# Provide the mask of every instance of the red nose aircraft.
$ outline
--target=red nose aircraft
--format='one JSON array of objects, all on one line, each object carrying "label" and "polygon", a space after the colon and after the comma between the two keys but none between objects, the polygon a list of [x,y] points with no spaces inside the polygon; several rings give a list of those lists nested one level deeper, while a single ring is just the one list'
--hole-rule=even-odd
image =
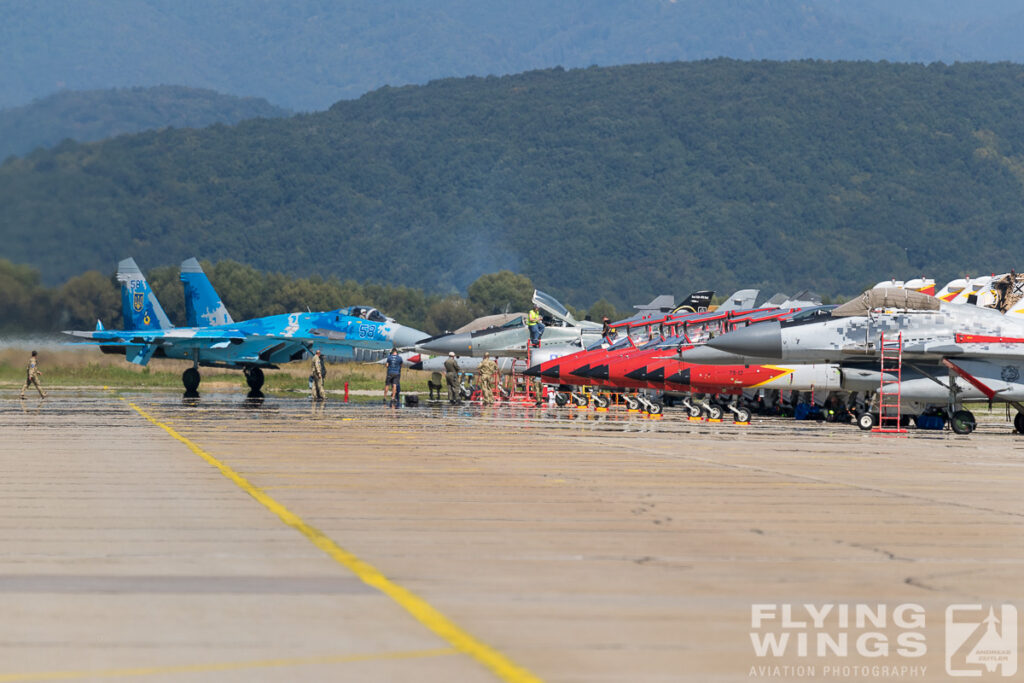
[{"label": "red nose aircraft", "polygon": [[[750,365],[700,365],[681,361],[677,355],[680,350],[692,348],[692,341],[702,341],[709,336],[765,320],[791,318],[803,309],[758,309],[668,317],[620,327],[629,333],[613,345],[606,344],[531,367],[526,374],[542,377],[543,382],[595,386],[625,389],[652,389],[679,392],[732,394],[741,392],[744,388],[755,387],[787,374],[788,370],[772,366]],[[645,344],[635,341],[634,336],[648,339]]]}]

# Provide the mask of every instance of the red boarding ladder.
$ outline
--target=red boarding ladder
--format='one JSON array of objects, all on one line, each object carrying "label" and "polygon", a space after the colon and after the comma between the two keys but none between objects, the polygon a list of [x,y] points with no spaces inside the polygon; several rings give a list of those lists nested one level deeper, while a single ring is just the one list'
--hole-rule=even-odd
[{"label": "red boarding ladder", "polygon": [[[526,360],[513,358],[509,380],[509,394],[508,401],[526,404],[533,404],[538,400],[534,378],[528,378],[522,374],[524,370],[532,367],[532,342],[528,342]],[[522,386],[521,392],[518,385],[521,380]]]},{"label": "red boarding ladder", "polygon": [[[901,426],[901,376],[903,343],[902,338],[902,332],[888,336],[883,332],[880,339],[880,385],[878,397],[878,407],[879,413],[878,424],[871,431],[879,433],[906,433],[906,429]],[[895,374],[895,379],[888,379],[887,375]]]}]

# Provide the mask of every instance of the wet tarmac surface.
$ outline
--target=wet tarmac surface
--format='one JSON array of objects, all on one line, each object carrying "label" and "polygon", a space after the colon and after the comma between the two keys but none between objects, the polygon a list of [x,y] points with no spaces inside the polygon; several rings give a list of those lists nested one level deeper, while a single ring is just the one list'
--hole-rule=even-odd
[{"label": "wet tarmac surface", "polygon": [[[1024,608],[1024,443],[1001,418],[985,416],[975,435],[917,431],[898,438],[869,434],[847,425],[756,418],[749,427],[690,422],[675,408],[656,421],[633,414],[532,406],[421,405],[415,408],[270,397],[256,404],[235,393],[184,400],[178,392],[58,391],[42,402],[0,391],[3,480],[0,484],[0,602],[11,617],[0,622],[0,680],[97,680],[157,677],[161,680],[460,681],[493,680],[610,681],[749,680],[753,666],[815,663],[818,671],[802,680],[836,680],[822,666],[884,663],[926,667],[910,680],[945,680],[943,617],[949,603],[1010,603]],[[928,650],[922,657],[758,657],[750,642],[752,604],[910,603],[926,610]],[[448,636],[438,620],[447,620],[470,641]],[[409,593],[434,610],[415,609]]]}]

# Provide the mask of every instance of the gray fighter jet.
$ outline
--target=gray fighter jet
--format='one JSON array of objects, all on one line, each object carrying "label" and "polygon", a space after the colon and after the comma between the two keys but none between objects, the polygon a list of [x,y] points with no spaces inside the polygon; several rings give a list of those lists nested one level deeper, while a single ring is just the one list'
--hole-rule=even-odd
[{"label": "gray fighter jet", "polygon": [[[470,332],[442,335],[419,341],[415,349],[422,353],[444,355],[453,351],[457,356],[482,357],[484,352],[504,357],[527,358],[529,333],[523,316],[517,316],[499,326]],[[545,328],[541,341],[541,349],[566,346],[578,350],[600,339],[602,325],[591,321],[577,321],[569,311],[552,296],[535,289],[533,299],[545,316]],[[540,349],[532,349],[535,357]]]},{"label": "gray fighter jet", "polygon": [[[838,363],[844,382],[862,389],[865,382],[882,379],[880,360],[883,339],[894,342],[902,334],[902,357],[901,406],[906,414],[919,414],[930,409],[944,411],[956,433],[969,433],[977,426],[973,415],[962,407],[966,401],[1006,401],[1018,409],[1014,424],[1017,432],[1024,433],[1024,382],[1021,377],[1024,366],[1024,318],[970,305],[951,304],[918,292],[903,289],[883,288],[871,290],[832,311],[828,317],[782,323],[772,321],[738,329],[681,354],[687,362],[714,364]],[[870,428],[877,415],[866,414],[859,426]]]}]

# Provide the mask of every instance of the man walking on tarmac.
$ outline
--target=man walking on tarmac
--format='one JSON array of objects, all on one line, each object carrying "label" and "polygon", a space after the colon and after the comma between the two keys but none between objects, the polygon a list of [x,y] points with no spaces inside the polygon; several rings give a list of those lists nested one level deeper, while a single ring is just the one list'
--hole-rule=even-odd
[{"label": "man walking on tarmac", "polygon": [[485,351],[483,360],[480,364],[477,371],[479,388],[481,393],[481,400],[485,406],[492,405],[494,401],[494,394],[495,380],[498,373],[498,367],[496,362],[490,358],[490,353]]},{"label": "man walking on tarmac", "polygon": [[400,374],[403,361],[396,348],[393,347],[389,355],[386,360],[386,374],[384,391],[385,393],[385,400],[390,402],[391,407],[398,407],[398,392],[400,385]]},{"label": "man walking on tarmac", "polygon": [[39,381],[41,373],[38,369],[37,362],[38,354],[34,349],[31,353],[27,369],[26,379],[20,395],[20,399],[25,399],[25,391],[29,388],[30,384],[34,385],[39,393],[41,398],[45,398],[47,395],[41,388]]},{"label": "man walking on tarmac", "polygon": [[526,323],[530,334],[530,340],[533,347],[540,348],[540,340],[545,327],[541,320],[541,316],[538,305],[534,304],[533,308],[529,311],[526,319]]},{"label": "man walking on tarmac", "polygon": [[322,355],[319,348],[315,353],[312,359],[310,379],[312,384],[312,401],[324,401],[325,397],[323,383],[324,383],[325,369]]},{"label": "man walking on tarmac", "polygon": [[445,374],[448,391],[449,401],[451,405],[457,405],[461,404],[461,399],[459,373],[462,371],[457,362],[454,352],[449,352],[449,356],[444,363]]}]

